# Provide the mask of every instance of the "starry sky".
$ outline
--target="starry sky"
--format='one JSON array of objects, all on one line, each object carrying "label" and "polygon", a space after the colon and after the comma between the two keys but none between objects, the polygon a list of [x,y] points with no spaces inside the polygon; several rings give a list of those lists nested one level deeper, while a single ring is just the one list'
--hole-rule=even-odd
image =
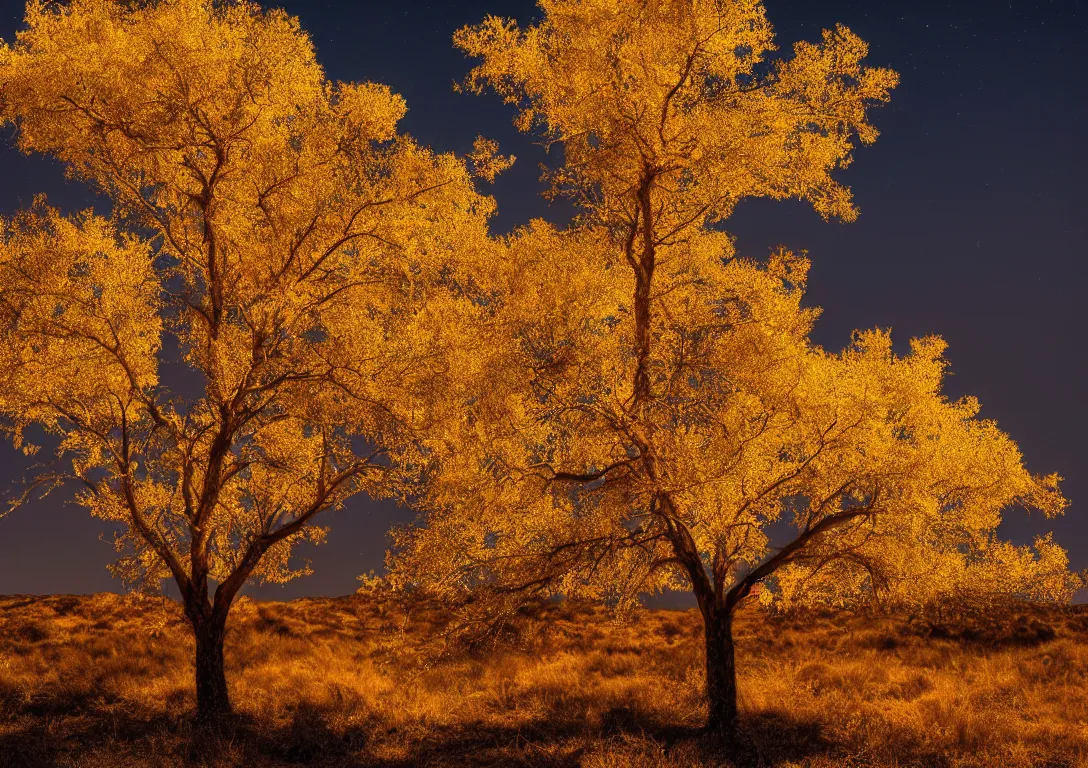
[{"label": "starry sky", "polygon": [[[854,224],[828,224],[800,203],[744,202],[728,223],[742,255],[761,257],[778,244],[808,252],[813,261],[807,301],[824,309],[814,340],[831,350],[843,347],[854,328],[890,327],[901,349],[914,336],[937,333],[948,341],[952,372],[946,390],[952,398],[971,393],[1019,444],[1032,471],[1060,473],[1072,504],[1063,518],[1051,521],[1012,509],[1000,531],[1021,544],[1047,529],[1069,550],[1073,568],[1088,568],[1088,347],[1083,311],[1088,273],[1088,3],[1083,0],[883,0],[765,0],[783,49],[799,39],[818,40],[821,29],[843,22],[870,44],[869,63],[898,69],[902,80],[889,105],[874,114],[882,135],[875,146],[861,149],[843,178],[853,189],[862,215]],[[330,79],[384,82],[406,98],[409,110],[401,128],[439,150],[468,151],[478,133],[494,138],[520,161],[492,187],[501,209],[493,228],[504,232],[537,216],[563,222],[570,212],[540,199],[537,169],[545,154],[511,126],[512,112],[496,98],[454,94],[452,86],[471,65],[449,42],[453,31],[490,13],[532,21],[537,11],[532,0],[488,0],[321,2],[294,0],[283,4],[312,36]],[[113,555],[108,528],[58,495],[0,518],[0,593],[84,593],[121,589],[104,568]],[[361,499],[323,520],[332,529],[328,544],[302,552],[313,560],[314,575],[283,586],[246,587],[249,595],[266,599],[350,593],[358,574],[381,567],[388,527],[413,515],[394,506]],[[65,177],[56,162],[19,155],[8,131],[0,135],[0,214],[8,215],[42,192],[65,211],[108,205]],[[0,490],[11,491],[26,462],[11,447],[0,447]],[[10,42],[21,23],[23,2],[0,0],[0,37]]]}]

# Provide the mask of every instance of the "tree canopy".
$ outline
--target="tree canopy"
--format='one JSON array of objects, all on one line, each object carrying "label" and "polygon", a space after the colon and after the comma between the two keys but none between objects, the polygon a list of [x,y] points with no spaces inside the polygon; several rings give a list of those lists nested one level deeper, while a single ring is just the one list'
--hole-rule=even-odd
[{"label": "tree canopy", "polygon": [[[484,236],[493,201],[476,193],[466,161],[424,149],[395,130],[405,103],[383,85],[328,82],[295,18],[251,4],[185,0],[130,4],[103,0],[78,0],[68,5],[32,2],[16,42],[0,49],[0,120],[15,125],[20,149],[54,156],[113,202],[112,217],[63,217],[43,203],[6,223],[0,258],[0,311],[3,315],[0,407],[17,441],[34,424],[58,438],[58,465],[40,478],[44,482],[79,481],[81,502],[100,518],[123,522],[121,574],[156,587],[165,575],[176,580],[195,629],[218,635],[221,683],[221,631],[232,600],[249,577],[281,582],[301,573],[288,560],[294,542],[322,537],[312,518],[358,492],[388,496],[417,468],[425,442],[424,406],[446,374],[435,351],[455,328],[459,255]],[[484,141],[475,157],[485,176],[496,160]],[[208,699],[212,709],[225,707],[225,684]]]},{"label": "tree canopy", "polygon": [[490,351],[442,470],[431,479],[427,526],[402,532],[398,577],[456,599],[488,589],[518,601],[529,595],[567,595],[634,605],[642,594],[668,588],[692,589],[706,599],[732,606],[765,580],[760,600],[788,605],[821,603],[848,606],[873,599],[917,606],[944,595],[970,589],[1063,601],[1076,587],[1062,550],[1045,537],[1033,549],[1015,549],[995,537],[1003,510],[1015,504],[1057,515],[1065,506],[1054,476],[1032,476],[1015,444],[993,422],[978,418],[979,403],[970,398],[951,402],[941,392],[946,363],[940,338],[915,339],[908,354],[897,355],[886,331],[859,332],[844,352],[831,354],[808,341],[817,312],[802,305],[807,260],[779,251],[766,263],[720,256],[723,236],[710,232],[666,251],[652,328],[655,396],[634,417],[629,413],[637,358],[631,352],[630,280],[607,236],[595,231],[560,232],[541,224],[511,237],[501,298],[482,347]]},{"label": "tree canopy", "polygon": [[249,578],[283,582],[304,572],[290,561],[294,543],[322,538],[314,517],[361,492],[413,501],[424,523],[398,534],[391,578],[488,610],[505,610],[529,597],[586,597],[632,607],[642,594],[672,588],[692,590],[705,620],[709,725],[729,736],[737,719],[732,613],[759,586],[759,600],[784,606],[875,601],[915,604],[973,591],[1065,600],[1081,582],[1049,536],[1019,548],[996,537],[1002,513],[1014,504],[1056,515],[1066,506],[1055,477],[1030,474],[1016,445],[967,398],[953,401],[943,395],[944,343],[927,337],[896,353],[887,330],[860,331],[842,352],[828,352],[809,339],[818,312],[802,303],[809,261],[779,248],[764,260],[738,256],[724,223],[744,198],[803,199],[825,218],[852,221],[858,212],[839,174],[876,135],[870,109],[887,101],[898,75],[863,63],[867,46],[841,25],[781,57],[759,0],[541,0],[541,21],[526,28],[494,16],[456,33],[455,44],[478,61],[463,87],[494,92],[518,109],[517,126],[562,151],[548,172],[549,194],[572,199],[580,215],[563,231],[539,220],[501,239],[487,232],[495,202],[475,189],[511,163],[483,137],[466,158],[431,152],[397,130],[405,102],[383,85],[329,82],[296,18],[246,2],[77,0],[63,5],[33,0],[15,43],[0,46],[0,122],[15,126],[20,149],[50,155],[110,200],[112,211],[64,216],[43,201],[5,222],[0,240],[0,417],[14,442],[32,453],[31,436],[44,429],[57,455],[33,483],[44,491],[75,480],[81,505],[120,524],[118,573],[139,585],[175,580],[195,633],[198,707],[207,716],[229,711],[222,640],[231,603]]},{"label": "tree canopy", "polygon": [[1000,543],[994,535],[1003,510],[1015,503],[1055,515],[1065,507],[1055,476],[1037,477],[1025,470],[1018,448],[967,399],[951,402],[941,394],[944,343],[935,338],[914,340],[909,355],[894,355],[888,332],[860,332],[842,354],[827,353],[808,340],[817,313],[801,304],[808,262],[779,249],[765,263],[738,257],[721,224],[745,197],[805,199],[824,217],[851,221],[858,213],[835,173],[850,163],[855,143],[876,140],[868,109],[888,100],[896,73],[862,65],[867,46],[843,26],[826,32],[818,43],[798,43],[791,58],[772,58],[775,43],[761,3],[747,0],[540,0],[542,19],[527,29],[495,16],[458,32],[454,41],[480,62],[465,81],[469,91],[493,90],[518,109],[517,126],[561,147],[561,161],[548,172],[550,194],[571,197],[582,213],[566,232],[538,222],[508,238],[483,327],[492,356],[481,379],[466,386],[460,437],[431,484],[424,525],[402,532],[392,564],[402,586],[420,585],[486,610],[507,610],[529,596],[585,596],[630,606],[644,593],[671,587],[693,591],[705,623],[710,726],[730,737],[735,729],[736,698],[731,621],[735,607],[759,585],[765,602],[853,604],[869,598],[921,603],[947,591],[974,587],[1066,600],[1080,582],[1068,573],[1064,551],[1043,537],[1032,550]]},{"label": "tree canopy", "polygon": [[850,164],[854,140],[872,144],[879,134],[867,117],[870,105],[887,101],[898,76],[891,70],[861,65],[868,47],[844,26],[824,33],[820,43],[798,43],[789,59],[776,58],[772,29],[759,0],[672,0],[650,3],[621,0],[540,0],[542,21],[523,30],[513,21],[493,16],[454,35],[457,46],[483,61],[470,72],[464,87],[478,93],[490,88],[519,110],[517,125],[525,131],[538,131],[546,141],[562,143],[565,162],[552,173],[552,194],[569,195],[597,219],[614,226],[639,226],[638,190],[653,178],[651,214],[655,239],[674,237],[691,225],[723,220],[744,197],[808,199],[823,216],[852,220],[856,215],[849,190],[834,179],[831,172]]}]

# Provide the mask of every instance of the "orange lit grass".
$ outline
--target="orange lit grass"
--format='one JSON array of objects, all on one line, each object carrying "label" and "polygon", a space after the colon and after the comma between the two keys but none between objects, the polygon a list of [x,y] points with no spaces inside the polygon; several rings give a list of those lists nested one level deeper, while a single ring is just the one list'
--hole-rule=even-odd
[{"label": "orange lit grass", "polygon": [[[422,611],[408,620],[399,610],[354,599],[306,600],[283,604],[243,601],[227,641],[228,677],[242,716],[239,725],[216,734],[192,727],[191,637],[175,604],[98,594],[92,597],[0,598],[0,765],[148,765],[485,765],[686,766],[712,763],[715,754],[696,732],[703,719],[700,625],[693,612],[646,612],[629,624],[615,624],[601,611],[554,608],[550,622],[526,621],[516,645],[434,657],[434,641],[442,616]],[[1075,608],[1019,609],[977,626],[960,623],[938,628],[954,637],[924,637],[918,621],[840,616],[777,618],[743,611],[738,625],[743,729],[752,761],[766,765],[843,766],[1088,766],[1088,611]],[[756,643],[755,623],[772,622],[771,643]]]}]

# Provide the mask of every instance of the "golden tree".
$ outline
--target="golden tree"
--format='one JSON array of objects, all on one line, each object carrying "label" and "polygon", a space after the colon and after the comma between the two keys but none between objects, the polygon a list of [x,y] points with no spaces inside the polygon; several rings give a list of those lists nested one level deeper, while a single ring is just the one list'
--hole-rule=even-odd
[{"label": "golden tree", "polygon": [[[361,491],[377,496],[395,493],[423,459],[426,405],[446,375],[435,352],[455,326],[458,252],[485,235],[491,200],[478,196],[463,161],[431,153],[395,131],[405,105],[383,85],[328,83],[296,18],[244,2],[173,0],[145,3],[78,0],[65,6],[32,1],[15,44],[0,49],[0,114],[17,128],[20,149],[53,155],[114,202],[114,216],[65,218],[43,203],[5,223],[0,256],[0,409],[18,446],[32,424],[44,428],[57,441],[57,466],[34,480],[47,490],[73,478],[81,484],[78,500],[96,516],[125,524],[118,541],[120,575],[156,588],[163,577],[175,579],[196,638],[197,712],[206,718],[231,711],[222,658],[224,631],[232,601],[249,578],[283,582],[301,573],[289,563],[294,543],[322,538],[313,517]],[[476,159],[487,176],[497,162],[484,142]]]},{"label": "golden tree", "polygon": [[908,356],[893,355],[888,333],[859,333],[846,351],[831,355],[808,342],[815,311],[801,306],[806,261],[779,252],[765,265],[738,258],[721,259],[725,237],[709,232],[667,249],[657,276],[651,337],[652,396],[636,416],[630,412],[637,361],[633,347],[630,276],[621,269],[622,252],[600,229],[559,233],[539,224],[511,238],[502,273],[491,285],[499,305],[479,330],[474,376],[454,382],[469,409],[442,432],[450,442],[419,506],[428,512],[421,525],[398,532],[391,563],[393,581],[402,588],[420,588],[464,607],[470,622],[501,620],[529,599],[553,597],[602,600],[622,609],[635,606],[643,594],[669,589],[692,591],[704,618],[709,725],[729,739],[736,728],[737,702],[732,623],[736,608],[758,587],[759,600],[785,607],[818,603],[848,607],[873,601],[917,608],[946,597],[1012,595],[1044,600],[1068,600],[1079,585],[1061,548],[1044,536],[1031,547],[1015,547],[996,538],[1003,511],[1013,503],[1056,515],[1065,507],[1055,477],[1035,477],[1025,470],[1017,446],[991,422],[978,419],[975,400],[949,401],[941,395],[944,344],[937,338],[915,340]]},{"label": "golden tree", "polygon": [[[473,91],[491,87],[520,108],[519,125],[563,146],[563,164],[551,173],[551,193],[573,197],[583,214],[567,233],[538,222],[509,238],[483,282],[490,292],[474,342],[475,360],[456,384],[469,408],[443,435],[450,443],[428,489],[426,525],[402,532],[392,561],[395,579],[491,609],[511,606],[530,595],[582,595],[630,605],[642,593],[670,587],[692,590],[704,621],[709,728],[732,740],[738,719],[731,617],[758,583],[766,600],[852,602],[864,596],[919,600],[969,582],[1061,599],[1075,586],[1061,550],[1044,538],[1035,550],[1008,548],[994,534],[1002,510],[1015,501],[1054,514],[1065,506],[1054,477],[1036,478],[1024,470],[1018,448],[991,423],[976,418],[977,403],[942,398],[943,344],[935,339],[917,340],[906,358],[893,355],[886,333],[865,333],[838,356],[815,348],[807,338],[816,313],[800,305],[808,262],[780,251],[764,266],[734,257],[730,237],[712,228],[744,197],[803,198],[827,217],[854,218],[849,192],[830,175],[849,162],[853,141],[875,139],[865,108],[886,99],[896,75],[860,65],[866,46],[841,26],[783,61],[766,62],[773,40],[760,3],[744,0],[541,0],[543,20],[526,31],[496,17],[457,33],[459,46],[483,60],[467,80]],[[777,522],[792,526],[787,544],[773,547],[769,528]],[[1001,580],[994,562],[1014,566]]]}]

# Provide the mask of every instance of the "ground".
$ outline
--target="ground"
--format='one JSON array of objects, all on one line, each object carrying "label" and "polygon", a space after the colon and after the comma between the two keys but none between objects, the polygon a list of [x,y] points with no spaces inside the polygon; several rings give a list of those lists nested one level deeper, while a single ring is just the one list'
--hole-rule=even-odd
[{"label": "ground", "polygon": [[[553,606],[500,645],[453,651],[439,639],[440,614],[432,610],[404,611],[389,603],[356,597],[273,603],[242,602],[233,615],[227,641],[227,673],[239,717],[217,730],[193,725],[192,641],[176,604],[164,600],[103,595],[0,598],[0,766],[458,766],[584,766],[597,768],[727,765],[697,729],[703,717],[701,627],[694,612],[646,611],[620,623],[601,610]],[[823,613],[775,617],[751,608],[740,615],[738,657],[744,737],[742,765],[835,767],[1088,766],[1088,609],[1016,606],[968,621]]]}]

